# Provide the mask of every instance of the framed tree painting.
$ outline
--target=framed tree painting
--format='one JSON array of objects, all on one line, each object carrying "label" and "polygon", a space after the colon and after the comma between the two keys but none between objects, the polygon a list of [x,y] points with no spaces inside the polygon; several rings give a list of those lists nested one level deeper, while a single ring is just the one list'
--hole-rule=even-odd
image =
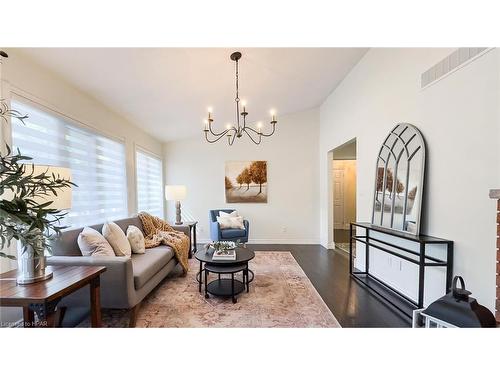
[{"label": "framed tree painting", "polygon": [[267,161],[226,161],[225,168],[225,189],[226,203],[267,203],[268,186],[267,175]]}]

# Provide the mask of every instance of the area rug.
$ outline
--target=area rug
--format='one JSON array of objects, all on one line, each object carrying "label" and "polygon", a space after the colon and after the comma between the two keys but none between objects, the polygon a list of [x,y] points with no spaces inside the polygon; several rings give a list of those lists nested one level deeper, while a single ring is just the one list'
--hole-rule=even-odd
[{"label": "area rug", "polygon": [[[237,303],[233,304],[231,300],[212,296],[205,300],[204,294],[198,292],[198,284],[195,277],[199,269],[199,262],[194,259],[190,259],[190,271],[186,277],[182,277],[179,269],[173,272],[143,301],[137,320],[137,327],[298,327],[340,327],[339,323],[324,302],[290,252],[257,251],[255,258],[248,264],[255,274],[255,279],[250,285],[250,293],[244,292],[238,296]],[[103,310],[103,327],[126,327],[128,323],[128,312],[121,310]],[[87,321],[80,326],[89,326]]]}]

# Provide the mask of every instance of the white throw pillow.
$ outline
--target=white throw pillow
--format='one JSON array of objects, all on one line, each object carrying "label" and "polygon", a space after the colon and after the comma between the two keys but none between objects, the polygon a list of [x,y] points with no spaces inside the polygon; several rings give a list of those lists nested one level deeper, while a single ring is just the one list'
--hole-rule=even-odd
[{"label": "white throw pillow", "polygon": [[113,222],[108,222],[103,225],[102,232],[103,236],[109,243],[113,249],[116,256],[131,256],[131,246],[125,234],[121,228],[117,224]]},{"label": "white throw pillow", "polygon": [[131,225],[129,226],[128,226],[126,235],[129,242],[130,243],[132,252],[138,254],[144,254],[145,252],[145,245],[144,236],[142,232],[138,227]]},{"label": "white throw pillow", "polygon": [[229,213],[227,213],[223,211],[219,211],[219,217],[223,218],[224,217],[236,217],[240,216],[236,210]]},{"label": "white throw pillow", "polygon": [[220,226],[220,229],[245,229],[245,228],[242,215],[237,217],[217,217],[217,220]]},{"label": "white throw pillow", "polygon": [[89,227],[85,227],[79,235],[77,241],[78,245],[83,256],[116,256],[111,246],[101,233]]}]

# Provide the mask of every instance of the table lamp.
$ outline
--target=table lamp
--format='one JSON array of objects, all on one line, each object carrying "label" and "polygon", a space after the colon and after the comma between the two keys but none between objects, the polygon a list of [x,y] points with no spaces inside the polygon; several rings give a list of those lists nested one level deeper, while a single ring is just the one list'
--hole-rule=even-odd
[{"label": "table lamp", "polygon": [[180,201],[185,199],[186,195],[186,186],[182,185],[165,185],[165,197],[167,201],[170,200],[176,202],[176,218],[175,225],[182,225],[181,216],[181,205]]}]

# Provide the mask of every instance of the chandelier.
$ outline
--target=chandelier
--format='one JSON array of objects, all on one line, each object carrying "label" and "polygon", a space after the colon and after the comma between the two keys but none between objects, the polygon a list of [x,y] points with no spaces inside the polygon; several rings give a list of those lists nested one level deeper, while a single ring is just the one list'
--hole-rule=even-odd
[{"label": "chandelier", "polygon": [[[271,120],[270,122],[271,128],[270,132],[266,133],[262,130],[262,123],[258,122],[253,126],[247,125],[246,120],[248,113],[245,106],[245,102],[240,102],[243,108],[240,113],[239,83],[238,68],[238,62],[242,56],[241,52],[235,52],[230,55],[230,59],[235,62],[236,90],[236,95],[235,99],[236,105],[236,123],[227,125],[225,130],[219,133],[212,130],[212,123],[214,120],[212,117],[212,109],[208,108],[208,119],[205,120],[205,127],[204,131],[206,140],[210,143],[214,143],[226,136],[229,145],[233,144],[236,138],[241,138],[244,133],[257,145],[261,143],[263,137],[269,137],[273,135],[275,131],[277,122],[275,112],[271,110]],[[210,132],[212,139],[208,136]]]}]

